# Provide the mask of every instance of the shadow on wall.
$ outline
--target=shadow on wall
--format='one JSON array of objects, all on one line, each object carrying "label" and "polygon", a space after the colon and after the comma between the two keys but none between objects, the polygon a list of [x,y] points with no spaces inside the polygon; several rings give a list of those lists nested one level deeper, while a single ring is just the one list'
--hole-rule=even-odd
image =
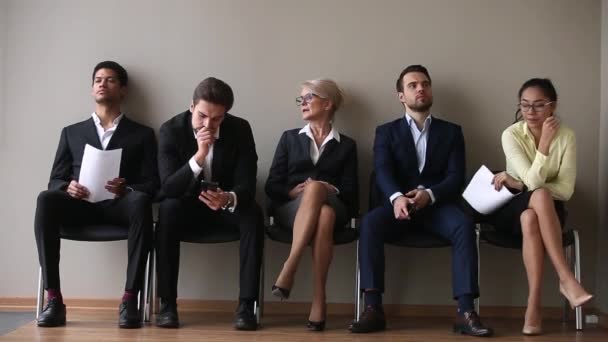
[{"label": "shadow on wall", "polygon": [[153,113],[153,108],[149,95],[155,93],[150,89],[145,87],[145,82],[142,82],[139,77],[139,71],[134,66],[129,66],[129,78],[128,93],[123,105],[123,109],[131,119],[137,122],[153,128],[157,133],[160,125],[152,121],[155,116]]},{"label": "shadow on wall", "polygon": [[356,89],[345,89],[347,96],[344,107],[336,114],[336,125],[342,133],[347,135],[355,140],[357,144],[359,175],[359,190],[360,214],[367,212],[368,202],[367,204],[369,181],[369,176],[373,167],[373,144],[375,132],[375,128],[384,122],[380,122],[373,116],[374,108],[370,107],[368,102],[362,101],[366,98],[366,94],[358,92]]},{"label": "shadow on wall", "polygon": [[512,123],[510,116],[505,116],[503,120],[496,121],[492,115],[483,112],[477,101],[470,97],[469,92],[460,91],[458,87],[454,87],[447,84],[438,84],[434,87],[435,103],[433,112],[438,113],[440,118],[456,123],[462,127],[465,141],[466,151],[467,178],[471,177],[482,164],[493,170],[504,170],[505,162],[500,140],[502,131]]}]

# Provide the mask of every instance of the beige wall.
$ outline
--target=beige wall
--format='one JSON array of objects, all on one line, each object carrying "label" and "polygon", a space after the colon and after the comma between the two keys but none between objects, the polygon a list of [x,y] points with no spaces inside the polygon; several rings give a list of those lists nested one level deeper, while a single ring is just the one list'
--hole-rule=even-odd
[{"label": "beige wall", "polygon": [[[499,139],[500,132],[512,122],[518,86],[533,76],[552,77],[560,95],[559,112],[564,123],[573,128],[578,136],[580,175],[570,209],[570,223],[581,230],[583,238],[583,273],[586,285],[593,289],[596,266],[597,218],[599,95],[591,90],[600,85],[600,1],[409,1],[180,1],[106,1],[100,2],[62,1],[8,1],[7,46],[5,61],[5,119],[4,142],[0,146],[0,157],[5,163],[0,172],[0,187],[7,195],[1,208],[3,238],[0,243],[0,266],[7,281],[0,282],[0,296],[33,296],[38,265],[32,227],[36,193],[45,188],[61,127],[86,118],[94,108],[89,93],[91,68],[100,60],[115,59],[127,68],[133,81],[127,110],[131,116],[156,128],[167,119],[186,108],[192,89],[202,78],[213,75],[228,81],[237,93],[233,113],[251,121],[259,154],[258,199],[263,200],[262,189],[278,138],[283,130],[303,126],[293,102],[301,80],[322,76],[335,78],[350,96],[347,106],[338,113],[337,127],[358,141],[362,199],[366,199],[374,126],[402,115],[394,91],[394,81],[404,65],[425,63],[434,79],[435,115],[462,124],[465,132],[469,173],[483,163],[494,169],[504,165]],[[386,303],[451,304],[450,250],[407,250],[388,247]],[[67,297],[117,298],[123,286],[127,243],[67,243],[62,244],[62,286]],[[237,296],[237,244],[208,246],[184,245],[179,290],[181,298],[231,299]],[[485,305],[524,305],[527,286],[519,252],[482,246],[482,292]],[[337,247],[328,285],[330,302],[353,301],[355,245]],[[266,242],[267,295],[289,248],[284,244]],[[293,296],[296,302],[310,299],[310,263],[307,257],[301,266]],[[546,278],[545,305],[559,305],[556,275],[550,267]]]},{"label": "beige wall", "polygon": [[608,0],[602,0],[602,7],[601,64],[601,119],[599,159],[600,164],[598,177],[599,183],[598,201],[600,210],[598,232],[597,288],[597,306],[603,313],[608,313],[608,266],[605,264],[608,259],[608,222],[608,213],[606,210],[608,203]]},{"label": "beige wall", "polygon": [[6,47],[6,9],[7,7],[5,1],[0,1],[0,145],[3,141],[4,103],[4,58]]}]

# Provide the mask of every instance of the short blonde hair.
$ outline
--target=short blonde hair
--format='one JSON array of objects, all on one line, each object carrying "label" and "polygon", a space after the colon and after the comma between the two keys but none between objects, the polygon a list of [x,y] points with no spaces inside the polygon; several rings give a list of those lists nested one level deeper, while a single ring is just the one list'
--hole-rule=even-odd
[{"label": "short blonde hair", "polygon": [[344,94],[343,92],[334,80],[328,79],[314,79],[312,80],[308,80],[302,83],[301,87],[304,88],[310,89],[313,93],[322,98],[330,100],[333,105],[332,115],[340,108],[343,103],[344,99]]}]

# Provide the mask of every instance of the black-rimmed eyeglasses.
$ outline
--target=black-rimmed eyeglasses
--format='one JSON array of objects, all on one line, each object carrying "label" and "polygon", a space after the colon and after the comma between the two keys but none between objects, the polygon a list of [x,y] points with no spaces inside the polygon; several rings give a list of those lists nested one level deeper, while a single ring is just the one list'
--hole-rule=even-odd
[{"label": "black-rimmed eyeglasses", "polygon": [[523,112],[527,112],[531,110],[535,112],[540,112],[548,105],[552,104],[554,102],[552,101],[548,102],[543,102],[531,104],[523,102],[518,103],[518,105],[519,109]]}]

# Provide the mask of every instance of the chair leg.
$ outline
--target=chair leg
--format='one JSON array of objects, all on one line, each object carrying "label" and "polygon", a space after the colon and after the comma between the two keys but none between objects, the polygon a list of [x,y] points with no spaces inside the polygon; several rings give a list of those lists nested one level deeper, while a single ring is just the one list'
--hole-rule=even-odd
[{"label": "chair leg", "polygon": [[359,240],[357,240],[356,247],[356,254],[355,258],[356,262],[355,293],[355,321],[358,321],[360,316],[361,310],[361,300],[360,277],[360,268],[358,256],[359,246]]},{"label": "chair leg", "polygon": [[[481,274],[480,255],[480,226],[478,223],[476,226],[476,245],[478,258],[478,262],[477,266],[478,270],[478,288],[481,288],[480,281],[481,283],[481,279],[480,272]],[[478,296],[474,301],[474,307],[477,313],[480,314],[480,296]]]},{"label": "chair leg", "polygon": [[155,252],[154,252],[152,256],[152,269],[151,288],[151,309],[153,314],[158,314],[160,305],[158,295],[158,282],[156,270],[157,270],[157,256]]},{"label": "chair leg", "polygon": [[151,316],[151,308],[150,297],[151,287],[152,271],[153,273],[152,266],[152,260],[154,252],[153,248],[149,251],[146,266],[146,270],[144,282],[143,289],[145,289],[143,299],[143,310],[144,322],[150,322]]},{"label": "chair leg", "polygon": [[[573,230],[574,238],[574,272],[576,280],[581,284],[581,278],[580,255],[580,241],[578,231]],[[580,306],[575,309],[576,311],[576,330],[583,330],[583,318],[582,307]]]},{"label": "chair leg", "polygon": [[44,299],[45,296],[43,282],[42,271],[41,267],[39,267],[38,288],[37,298],[36,307],[36,318],[37,320],[39,316],[42,311]]},{"label": "chair leg", "polygon": [[[565,296],[564,298],[563,306],[564,310],[563,312],[562,323],[565,323],[564,324],[568,322],[569,318],[570,307],[569,302]],[[567,246],[564,248],[567,264],[571,267],[573,267],[573,255],[572,257],[573,250],[572,246]]]}]

